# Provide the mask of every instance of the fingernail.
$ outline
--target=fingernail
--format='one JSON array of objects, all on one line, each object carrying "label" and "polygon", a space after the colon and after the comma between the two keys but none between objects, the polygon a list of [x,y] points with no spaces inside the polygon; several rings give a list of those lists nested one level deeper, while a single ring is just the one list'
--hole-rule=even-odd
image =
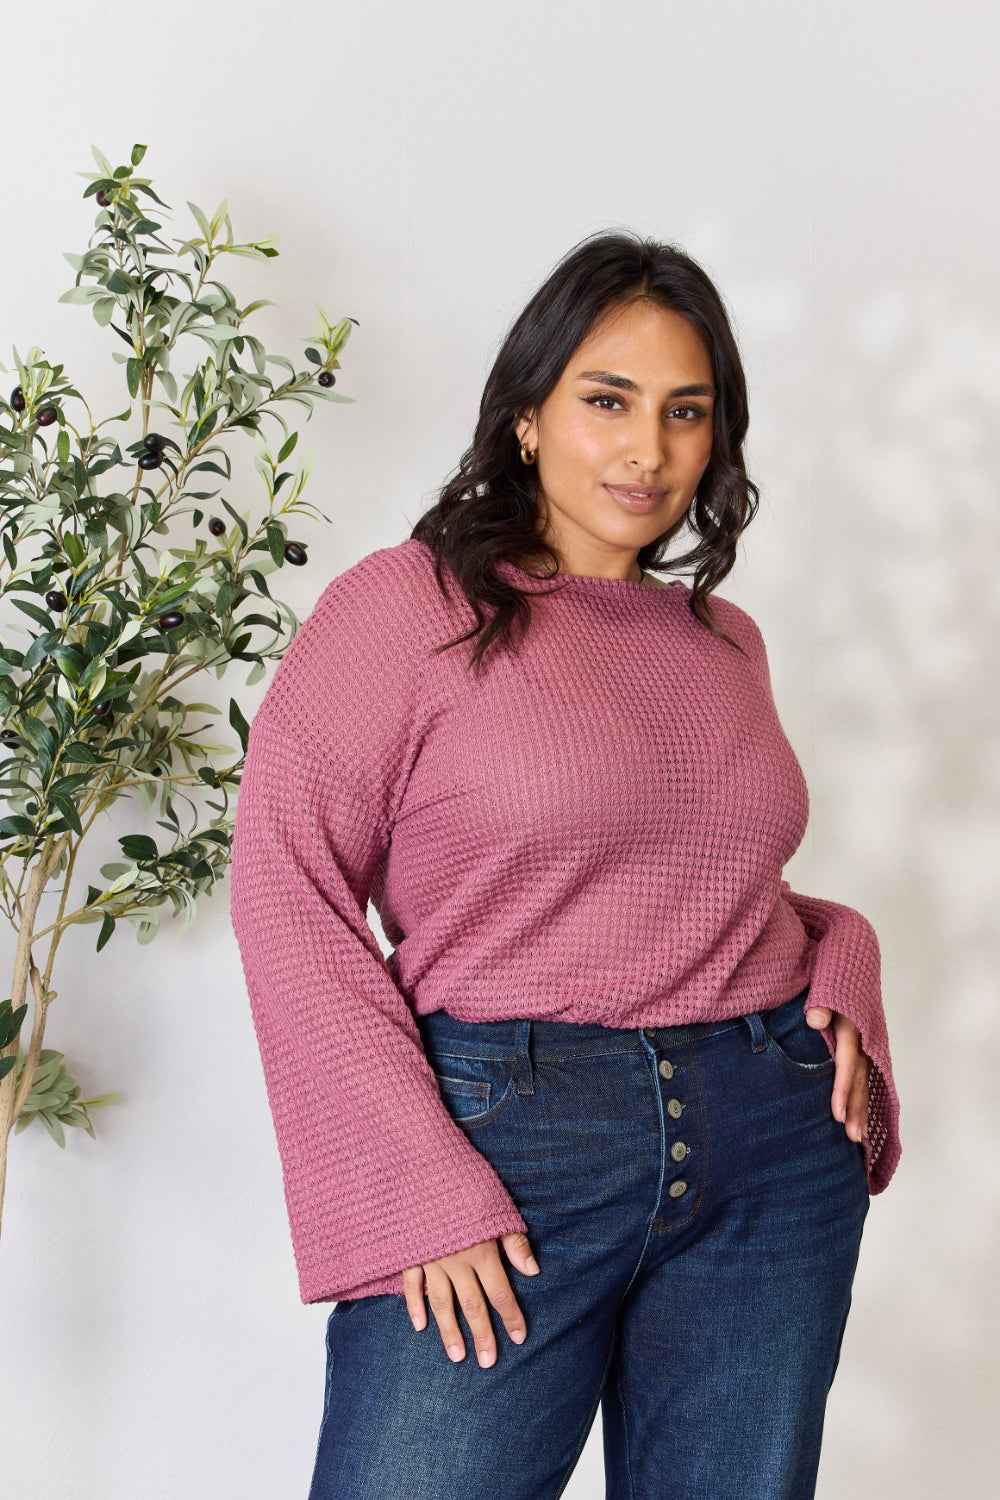
[{"label": "fingernail", "polygon": [[457,1361],[461,1360],[464,1356],[464,1349],[459,1345],[450,1345],[447,1351],[450,1359]]},{"label": "fingernail", "polygon": [[414,1315],[411,1319],[414,1327],[417,1331],[422,1331],[426,1325]]},{"label": "fingernail", "polygon": [[536,1274],[540,1269],[537,1262],[533,1256],[529,1255],[526,1261],[526,1268],[530,1274]]},{"label": "fingernail", "polygon": [[520,1344],[525,1340],[525,1331],[519,1329],[511,1332],[510,1337],[515,1343]]},{"label": "fingernail", "polygon": [[495,1360],[495,1354],[489,1350],[480,1350],[478,1356],[479,1364],[483,1367],[488,1367],[492,1366]]}]

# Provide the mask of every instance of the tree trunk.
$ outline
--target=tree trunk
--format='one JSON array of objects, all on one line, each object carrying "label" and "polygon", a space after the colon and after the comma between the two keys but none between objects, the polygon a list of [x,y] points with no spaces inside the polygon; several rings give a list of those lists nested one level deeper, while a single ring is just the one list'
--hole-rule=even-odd
[{"label": "tree trunk", "polygon": [[[12,1006],[15,1010],[25,1003],[30,975],[32,981],[34,1008],[31,1042],[19,1099],[17,1088],[17,1070],[12,1068],[0,1082],[0,1233],[2,1225],[8,1151],[11,1133],[30,1086],[38,1060],[45,1023],[45,999],[32,954],[32,944],[38,907],[48,879],[53,841],[49,838],[30,877],[23,905],[14,965],[11,993]],[[18,1045],[16,1040],[7,1052],[16,1056]]]}]

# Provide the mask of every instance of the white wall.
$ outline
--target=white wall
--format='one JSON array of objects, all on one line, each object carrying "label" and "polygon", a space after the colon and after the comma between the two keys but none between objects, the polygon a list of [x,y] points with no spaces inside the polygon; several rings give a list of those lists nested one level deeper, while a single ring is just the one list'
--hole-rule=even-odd
[{"label": "white wall", "polygon": [[[769,641],[778,703],[813,790],[812,829],[789,871],[796,887],[860,906],[883,937],[886,1001],[903,1102],[904,1161],[888,1193],[873,1202],[843,1361],[830,1406],[820,1489],[823,1500],[985,1500],[996,1493],[991,1449],[998,1381],[997,892],[996,660],[1000,387],[997,12],[979,1],[813,0],[508,3],[486,10],[458,0],[222,4],[211,0],[141,8],[51,3],[6,7],[1,30],[4,233],[0,237],[0,360],[36,341],[94,388],[109,345],[86,311],[56,302],[73,277],[60,252],[83,249],[93,217],[80,198],[92,141],[117,162],[143,140],[150,174],[183,234],[189,197],[210,211],[227,195],[239,236],[281,233],[281,258],[266,267],[235,260],[228,280],[280,303],[260,316],[262,335],[291,351],[314,331],[313,299],[360,320],[340,384],[358,404],[318,409],[302,440],[318,452],[311,497],[335,524],[303,526],[311,566],[280,575],[301,616],[330,577],[373,548],[401,540],[468,441],[487,365],[503,329],[552,262],[592,228],[624,223],[681,243],[717,277],[735,314],[753,390],[751,461],[765,500],[727,592],[755,613]],[[268,1500],[305,1495],[322,1400],[324,1308],[299,1305],[271,1130],[224,886],[179,943],[169,927],[146,949],[126,929],[98,956],[90,927],[63,942],[49,1040],[70,1055],[90,1092],[119,1088],[124,1098],[60,1153],[36,1127],[15,1140],[0,1279],[0,1411],[10,1427],[0,1482],[4,1500]],[[603,1495],[596,1429],[566,1496]],[[120,806],[93,864],[112,858],[129,819]],[[233,672],[213,699],[260,700]]]}]

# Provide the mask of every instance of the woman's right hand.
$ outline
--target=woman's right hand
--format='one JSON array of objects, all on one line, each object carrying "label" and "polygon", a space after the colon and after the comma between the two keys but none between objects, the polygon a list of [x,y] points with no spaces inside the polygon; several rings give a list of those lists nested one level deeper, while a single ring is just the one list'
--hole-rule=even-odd
[{"label": "woman's right hand", "polygon": [[531,1253],[530,1245],[524,1232],[513,1232],[479,1243],[460,1251],[402,1271],[407,1308],[416,1329],[421,1330],[428,1326],[423,1289],[426,1280],[426,1297],[435,1316],[448,1357],[457,1362],[465,1357],[466,1351],[454,1304],[455,1293],[472,1333],[479,1363],[484,1368],[494,1364],[498,1353],[487,1303],[494,1305],[511,1339],[520,1345],[526,1337],[526,1323],[500,1258],[499,1243],[515,1267],[529,1275],[538,1274],[540,1268]]}]

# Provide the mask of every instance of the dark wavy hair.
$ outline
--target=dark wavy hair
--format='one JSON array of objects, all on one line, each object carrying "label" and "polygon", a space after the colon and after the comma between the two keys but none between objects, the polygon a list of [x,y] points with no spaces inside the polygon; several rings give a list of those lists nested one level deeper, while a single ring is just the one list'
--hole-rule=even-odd
[{"label": "dark wavy hair", "polygon": [[695,535],[689,550],[670,560],[670,571],[694,570],[689,608],[715,634],[730,640],[713,620],[708,594],[732,571],[739,537],[756,513],[760,493],[748,477],[742,451],[748,423],[746,380],[736,343],[721,297],[707,273],[678,247],[621,231],[601,232],[582,241],[562,259],[525,306],[505,336],[484,387],[473,441],[433,504],[415,523],[410,537],[424,541],[433,550],[438,586],[448,596],[442,570],[447,566],[474,611],[476,625],[438,650],[478,637],[469,662],[477,673],[493,639],[511,639],[515,622],[523,634],[530,621],[529,591],[519,588],[495,571],[498,558],[515,562],[547,553],[555,577],[560,559],[535,530],[539,520],[537,468],[521,462],[515,426],[518,417],[543,405],[576,349],[607,313],[643,299],[683,315],[701,335],[711,360],[716,389],[711,456],[688,512],[668,530],[638,551],[637,562],[646,571],[663,565],[672,539],[687,526]]}]

